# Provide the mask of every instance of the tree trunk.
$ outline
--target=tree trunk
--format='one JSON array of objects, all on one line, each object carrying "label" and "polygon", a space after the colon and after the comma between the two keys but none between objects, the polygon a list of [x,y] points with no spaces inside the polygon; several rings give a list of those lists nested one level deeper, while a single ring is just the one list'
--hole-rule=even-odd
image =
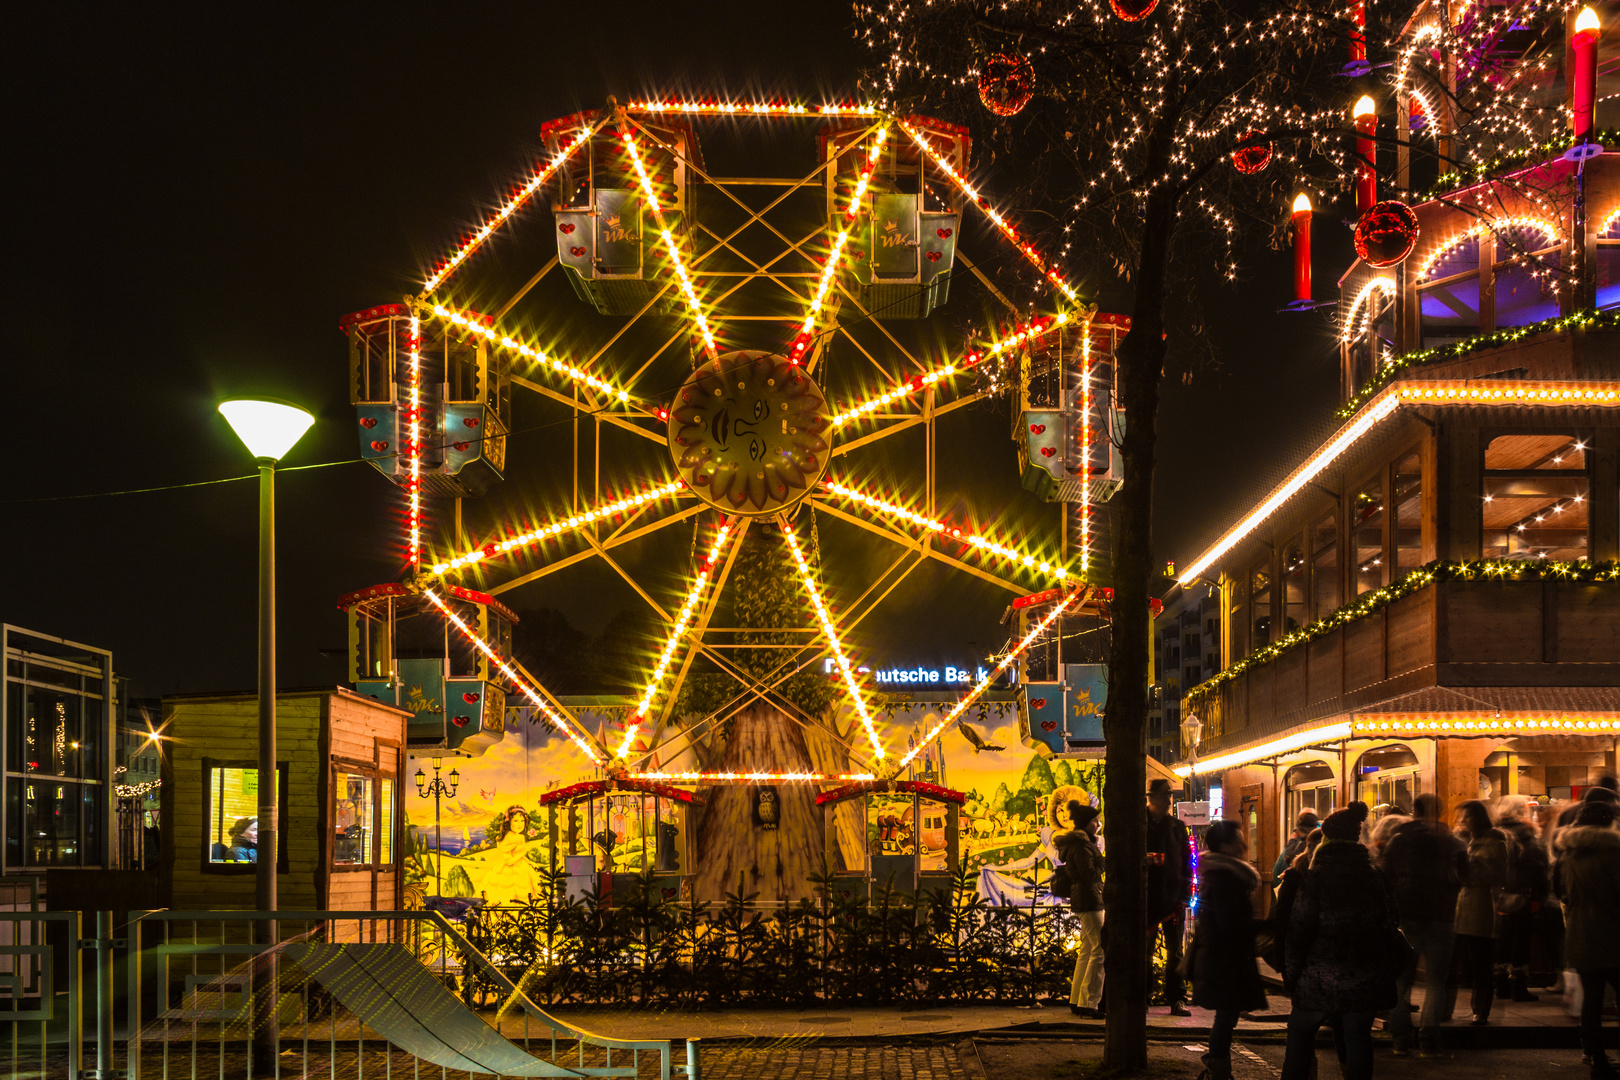
[{"label": "tree trunk", "polygon": [[1149,997],[1149,928],[1146,907],[1145,803],[1149,617],[1149,586],[1152,576],[1151,520],[1158,397],[1164,362],[1163,313],[1166,271],[1175,221],[1176,199],[1162,185],[1147,199],[1130,332],[1118,353],[1118,394],[1127,419],[1122,448],[1124,483],[1111,505],[1115,515],[1114,578],[1108,700],[1105,716],[1106,764],[1104,791],[1106,858],[1105,978],[1107,1006],[1104,1064],[1109,1069],[1134,1073],[1147,1065],[1146,1013]]},{"label": "tree trunk", "polygon": [[[756,824],[754,813],[755,784],[727,784],[707,789],[708,802],[698,831],[694,889],[699,900],[718,901],[742,884],[745,892],[758,893],[761,900],[794,900],[811,895],[810,877],[821,870],[823,851],[822,813],[816,802],[816,787],[803,783],[772,784],[777,794],[777,829],[768,829]],[[813,770],[802,729],[780,710],[757,701],[734,719],[718,769],[731,772],[805,773]]]}]

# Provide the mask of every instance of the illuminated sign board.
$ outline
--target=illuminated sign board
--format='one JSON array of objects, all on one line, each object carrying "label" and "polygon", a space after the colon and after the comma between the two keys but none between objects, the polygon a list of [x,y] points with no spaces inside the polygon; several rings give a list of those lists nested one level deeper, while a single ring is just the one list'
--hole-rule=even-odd
[{"label": "illuminated sign board", "polygon": [[[964,666],[946,665],[941,667],[930,666],[894,667],[873,670],[866,667],[858,668],[861,674],[870,674],[877,684],[888,686],[973,686],[989,673],[981,666],[970,668]],[[829,658],[824,660],[824,673],[834,674],[834,661]]]}]

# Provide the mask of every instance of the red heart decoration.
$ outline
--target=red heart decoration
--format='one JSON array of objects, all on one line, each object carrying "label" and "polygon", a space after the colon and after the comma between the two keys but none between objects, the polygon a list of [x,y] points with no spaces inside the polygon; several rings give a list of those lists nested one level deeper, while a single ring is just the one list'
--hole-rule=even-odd
[{"label": "red heart decoration", "polygon": [[380,453],[386,450],[389,444],[386,441],[378,440],[372,442],[370,445],[373,450]]},{"label": "red heart decoration", "polygon": [[942,257],[942,253],[938,251],[928,251],[927,256],[928,260],[932,262],[938,262]]},{"label": "red heart decoration", "polygon": [[850,257],[857,259],[863,259],[865,255],[864,251],[857,249],[850,253]]},{"label": "red heart decoration", "polygon": [[1054,721],[1042,721],[1040,724],[1041,729],[1046,732],[1052,732],[1056,730],[1058,724]]},{"label": "red heart decoration", "polygon": [[936,230],[937,234],[940,238],[948,238],[953,234],[953,230],[948,228],[940,228]]},{"label": "red heart decoration", "polygon": [[463,419],[464,425],[470,428],[476,428],[481,423],[480,418],[474,416],[470,416]]},{"label": "red heart decoration", "polygon": [[1043,434],[1046,429],[1046,425],[1042,424],[1031,424],[1029,430],[1034,434],[1038,435]]},{"label": "red heart decoration", "polygon": [[454,449],[459,452],[465,452],[470,444],[467,442],[457,442],[453,444]]},{"label": "red heart decoration", "polygon": [[474,692],[463,692],[462,698],[466,703],[471,704],[476,703],[479,699],[480,695]]},{"label": "red heart decoration", "polygon": [[470,722],[470,717],[465,715],[457,715],[452,718],[452,724],[459,728],[467,726]]},{"label": "red heart decoration", "polygon": [[1029,700],[1029,706],[1034,709],[1044,709],[1047,704],[1047,699],[1043,698],[1035,698]]},{"label": "red heart decoration", "polygon": [[572,223],[564,223],[559,226],[560,231],[565,234],[570,234],[575,231],[576,226]]},{"label": "red heart decoration", "polygon": [[1042,455],[1049,458],[1055,455],[1057,449],[1053,447],[1044,447],[1040,449]]},{"label": "red heart decoration", "polygon": [[569,249],[571,255],[575,257],[583,257],[586,253],[586,248],[576,246]]},{"label": "red heart decoration", "polygon": [[362,417],[360,421],[361,426],[368,429],[374,428],[378,422],[375,417]]}]

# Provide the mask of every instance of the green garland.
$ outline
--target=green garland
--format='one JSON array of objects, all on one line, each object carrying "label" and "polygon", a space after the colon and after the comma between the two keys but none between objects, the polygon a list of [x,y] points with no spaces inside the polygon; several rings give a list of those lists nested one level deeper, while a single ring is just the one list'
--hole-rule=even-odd
[{"label": "green garland", "polygon": [[[1486,161],[1469,165],[1441,174],[1424,194],[1426,198],[1433,199],[1470,185],[1504,170],[1536,162],[1548,162],[1562,154],[1570,145],[1567,136],[1541,143],[1499,153]],[[1620,129],[1602,129],[1593,133],[1594,140],[1606,146],[1620,143]]]},{"label": "green garland", "polygon": [[1466,561],[1435,561],[1417,569],[1389,585],[1365,594],[1317,621],[1300,628],[1255,652],[1187,691],[1185,696],[1190,701],[1203,696],[1254,667],[1270,662],[1291,648],[1303,644],[1373,613],[1395,601],[1437,581],[1485,579],[1595,581],[1620,581],[1620,565],[1613,561],[1561,561],[1493,559]]},{"label": "green garland", "polygon": [[1402,354],[1385,362],[1374,376],[1355,393],[1334,415],[1347,419],[1405,369],[1453,359],[1532,336],[1549,333],[1559,333],[1572,329],[1620,329],[1620,309],[1599,310],[1594,308],[1585,309],[1522,326],[1510,327],[1443,345]]}]

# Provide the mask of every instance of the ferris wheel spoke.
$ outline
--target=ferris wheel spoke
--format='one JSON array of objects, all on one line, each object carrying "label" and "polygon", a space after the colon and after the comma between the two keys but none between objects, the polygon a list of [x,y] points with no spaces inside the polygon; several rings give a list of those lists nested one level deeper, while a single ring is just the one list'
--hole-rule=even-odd
[{"label": "ferris wheel spoke", "polygon": [[715,337],[682,256],[679,243],[672,232],[655,188],[643,162],[635,137],[631,132],[631,126],[648,135],[649,140],[657,145],[664,145],[629,116],[624,116],[619,128],[620,137],[629,154],[631,162],[638,177],[644,198],[652,210],[664,248],[686,301],[694,324],[711,359],[717,358],[718,352]]},{"label": "ferris wheel spoke", "polygon": [[936,546],[932,533],[919,539],[900,533],[887,526],[848,512],[824,497],[813,497],[811,501],[818,510],[884,538],[910,551],[919,552],[931,559],[1021,596],[1028,592],[1028,588],[943,552]]},{"label": "ferris wheel spoke", "polygon": [[[627,533],[615,532],[612,537],[598,542],[601,549],[609,550],[642,538],[667,527],[689,519],[710,509],[705,503],[695,503],[678,512]],[[597,547],[589,547],[499,585],[492,586],[486,590],[492,595],[499,595],[577,564],[596,558],[599,552]]]},{"label": "ferris wheel spoke", "polygon": [[563,535],[580,531],[597,523],[625,514],[654,502],[680,497],[685,490],[685,483],[677,478],[646,490],[595,506],[580,512],[522,532],[515,532],[497,540],[493,540],[431,567],[431,572],[439,576]]},{"label": "ferris wheel spoke", "polygon": [[[624,739],[617,752],[619,759],[627,758],[633,746],[635,737],[651,711],[654,700],[689,624],[697,617],[692,648],[688,649],[671,693],[671,702],[685,676],[693,657],[702,646],[702,631],[707,625],[748,523],[746,518],[739,525],[728,519],[723,521],[701,564],[668,636],[634,714],[629,718]],[[708,604],[702,603],[722,552],[727,555],[722,573],[718,575]]]},{"label": "ferris wheel spoke", "polygon": [[483,226],[446,259],[424,283],[424,296],[433,293],[497,230],[542,187],[561,165],[567,161],[607,121],[605,116],[590,125],[582,128],[575,140],[563,147],[547,162],[534,172],[503,206],[486,220]]},{"label": "ferris wheel spoke", "polygon": [[535,706],[537,711],[556,729],[569,737],[594,765],[609,760],[606,748],[565,708],[541,688],[538,682],[511,659],[505,657],[446,605],[432,589],[427,589],[421,594],[438,608],[443,617],[472,643]]},{"label": "ferris wheel spoke", "polygon": [[903,771],[912,760],[938,737],[990,688],[995,679],[1018,659],[1073,604],[1090,593],[1089,588],[1083,586],[1070,592],[1028,632],[1024,638],[1012,649],[931,729],[898,761],[889,773],[890,780]]},{"label": "ferris wheel spoke", "polygon": [[604,394],[611,400],[627,403],[631,400],[627,390],[616,388],[554,355],[547,355],[543,350],[529,345],[498,329],[482,317],[447,307],[442,304],[432,304],[425,309],[436,317],[484,338],[501,349],[534,362],[538,370],[567,379],[574,384]]}]

